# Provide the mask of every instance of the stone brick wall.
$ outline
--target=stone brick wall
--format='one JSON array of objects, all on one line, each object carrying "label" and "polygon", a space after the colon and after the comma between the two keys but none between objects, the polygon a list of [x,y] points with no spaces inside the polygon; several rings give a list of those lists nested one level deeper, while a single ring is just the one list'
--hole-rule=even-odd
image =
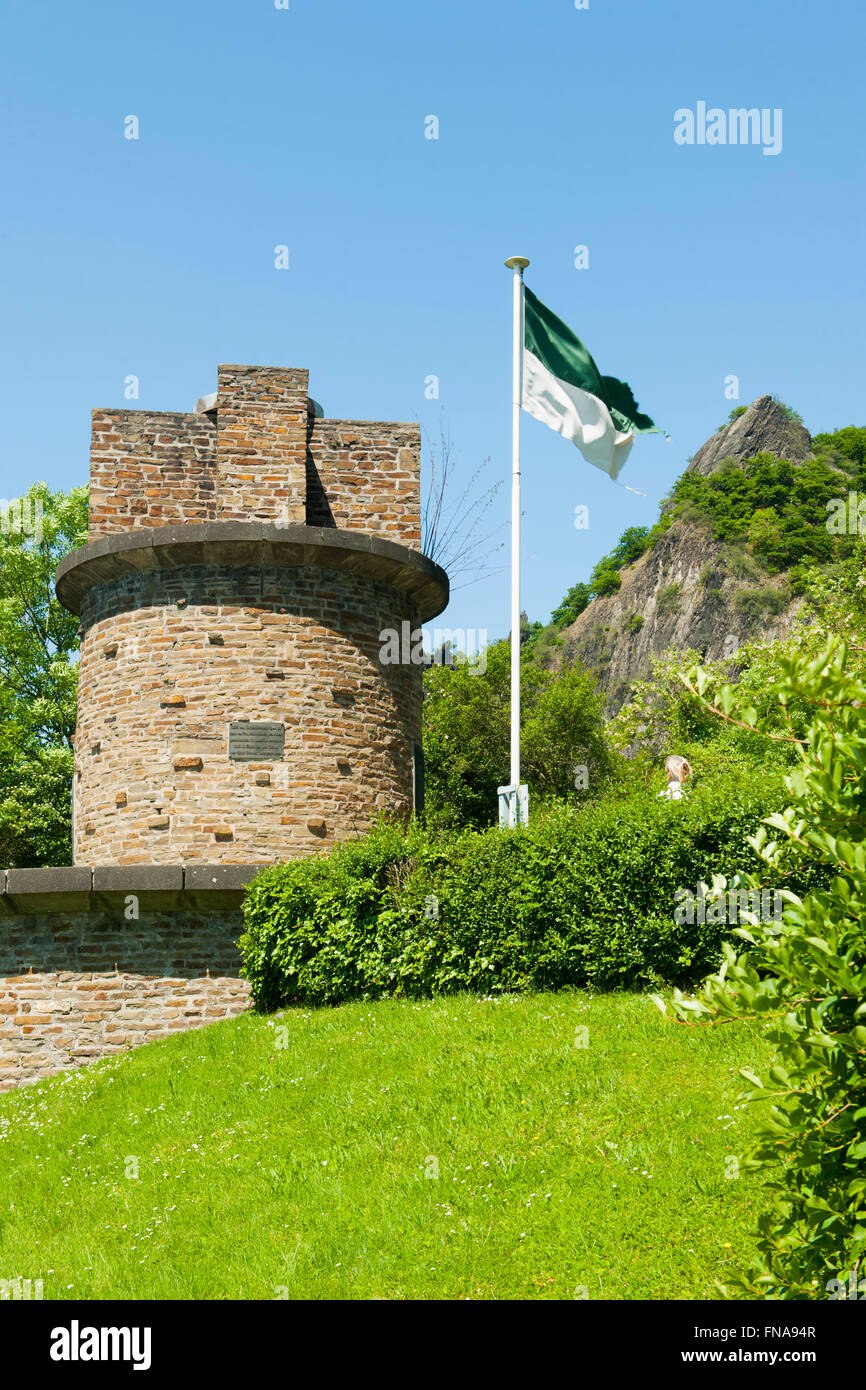
[{"label": "stone brick wall", "polygon": [[139,921],[125,921],[121,902],[115,910],[81,913],[57,911],[0,918],[0,1091],[176,1032],[235,1015],[249,1006],[249,985],[238,977],[239,959],[236,942],[241,930],[240,909],[218,910],[141,911]]},{"label": "stone brick wall", "polygon": [[[305,566],[286,569],[265,566],[223,570],[188,567],[131,574],[93,588],[83,601],[76,763],[75,860],[82,864],[167,864],[194,861],[234,863],[275,861],[309,853],[363,830],[380,809],[407,816],[412,808],[413,741],[421,742],[421,666],[410,664],[380,665],[380,631],[418,621],[406,597],[364,575]],[[284,724],[285,748],[282,762],[235,762],[228,758],[228,724],[236,719]]]},{"label": "stone brick wall", "polygon": [[216,514],[216,416],[125,410],[93,410],[92,423],[89,538],[134,528],[214,519]]},{"label": "stone brick wall", "polygon": [[420,550],[420,429],[416,424],[313,419],[306,370],[222,364],[218,369],[217,407],[204,414],[99,409],[92,412],[90,539],[134,528],[217,520],[264,521],[344,528],[380,536]]},{"label": "stone brick wall", "polygon": [[[307,521],[310,525],[331,525],[375,534],[415,549],[421,549],[420,482],[420,427],[412,424],[388,424],[376,422],[315,419],[310,422],[310,463],[320,484],[320,492],[309,491]],[[325,512],[319,499],[325,499],[329,512]]]},{"label": "stone brick wall", "polygon": [[307,370],[236,366],[219,366],[217,406],[218,504],[220,520],[279,520],[286,524],[304,522],[306,509],[306,456],[308,411]]}]

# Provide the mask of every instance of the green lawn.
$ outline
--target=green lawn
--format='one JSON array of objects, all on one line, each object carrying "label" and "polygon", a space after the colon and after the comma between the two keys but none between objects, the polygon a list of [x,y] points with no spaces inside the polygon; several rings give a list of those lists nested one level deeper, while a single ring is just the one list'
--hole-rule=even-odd
[{"label": "green lawn", "polygon": [[757,1179],[725,1177],[754,1124],[754,1107],[736,1108],[740,1067],[766,1068],[771,1051],[758,1026],[731,1025],[698,1030],[667,1022],[645,996],[572,994],[361,1004],[223,1022],[0,1097],[0,1278],[43,1278],[45,1298],[538,1298],[673,1299],[714,1297],[712,1282],[750,1256],[761,1197]]}]

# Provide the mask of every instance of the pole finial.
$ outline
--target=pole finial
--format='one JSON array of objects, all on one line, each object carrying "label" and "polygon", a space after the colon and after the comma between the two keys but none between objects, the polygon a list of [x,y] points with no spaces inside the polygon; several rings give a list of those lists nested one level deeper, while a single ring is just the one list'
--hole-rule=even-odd
[{"label": "pole finial", "polygon": [[521,256],[514,256],[507,259],[505,262],[506,267],[513,270],[517,270],[522,274],[523,270],[530,265],[529,259]]}]

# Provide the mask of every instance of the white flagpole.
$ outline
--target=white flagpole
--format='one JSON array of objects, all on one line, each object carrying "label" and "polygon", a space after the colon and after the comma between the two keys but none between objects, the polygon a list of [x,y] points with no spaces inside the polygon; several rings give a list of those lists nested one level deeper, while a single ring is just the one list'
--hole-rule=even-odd
[{"label": "white flagpole", "polygon": [[508,259],[504,264],[513,271],[513,389],[512,412],[512,502],[511,543],[511,646],[510,779],[512,802],[511,824],[519,824],[520,744],[520,623],[521,616],[520,593],[520,418],[522,398],[524,315],[523,271],[529,264],[528,259],[516,256]]}]

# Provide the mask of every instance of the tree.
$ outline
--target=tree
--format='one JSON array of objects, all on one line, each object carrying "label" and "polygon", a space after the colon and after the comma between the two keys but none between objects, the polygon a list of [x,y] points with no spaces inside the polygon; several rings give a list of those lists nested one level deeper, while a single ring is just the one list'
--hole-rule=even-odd
[{"label": "tree", "polygon": [[551,621],[558,628],[568,626],[574,622],[590,603],[592,596],[589,585],[580,582],[571,587],[559,605],[551,614]]},{"label": "tree", "polygon": [[73,754],[69,747],[43,745],[16,724],[4,722],[0,725],[0,863],[8,867],[33,867],[71,863],[71,802],[73,767]]},{"label": "tree", "polygon": [[621,569],[635,562],[645,551],[649,545],[650,528],[643,526],[634,526],[626,529],[608,558],[617,569]]},{"label": "tree", "polygon": [[817,453],[846,468],[850,473],[853,486],[859,489],[866,485],[866,427],[857,427],[852,425],[829,433],[824,433],[813,436],[812,444]]},{"label": "tree", "polygon": [[590,580],[590,586],[593,597],[597,597],[610,595],[618,591],[621,585],[621,577],[618,569],[611,556],[605,556],[593,569]]},{"label": "tree", "polygon": [[781,535],[781,528],[779,516],[775,509],[771,507],[759,508],[753,513],[746,532],[748,542],[753,550],[766,551],[778,543]]},{"label": "tree", "polygon": [[[425,677],[424,736],[426,804],[428,817],[435,825],[483,827],[495,822],[497,814],[496,788],[507,783],[510,769],[510,644],[505,640],[488,649],[485,673],[459,660],[453,667],[433,666]],[[522,771],[534,795],[576,796],[595,791],[612,766],[601,723],[601,699],[591,675],[575,667],[560,673],[543,670],[527,659],[521,666]],[[586,778],[574,776],[577,765],[587,769]]]},{"label": "tree", "polygon": [[746,413],[749,407],[744,405],[741,405],[733,408],[730,412],[727,420],[719,427],[719,431],[726,428],[736,420]]},{"label": "tree", "polygon": [[528,687],[526,709],[522,713],[522,759],[526,777],[537,793],[564,798],[581,791],[595,792],[611,770],[612,762],[605,738],[602,720],[603,698],[599,692],[592,674],[575,665],[558,672],[538,672],[539,679],[521,682]]},{"label": "tree", "polygon": [[76,713],[78,619],[59,604],[54,588],[54,574],[61,557],[87,540],[87,491],[83,488],[54,493],[40,482],[14,504],[0,503],[0,824],[0,857],[10,867],[70,862],[72,743]]}]

